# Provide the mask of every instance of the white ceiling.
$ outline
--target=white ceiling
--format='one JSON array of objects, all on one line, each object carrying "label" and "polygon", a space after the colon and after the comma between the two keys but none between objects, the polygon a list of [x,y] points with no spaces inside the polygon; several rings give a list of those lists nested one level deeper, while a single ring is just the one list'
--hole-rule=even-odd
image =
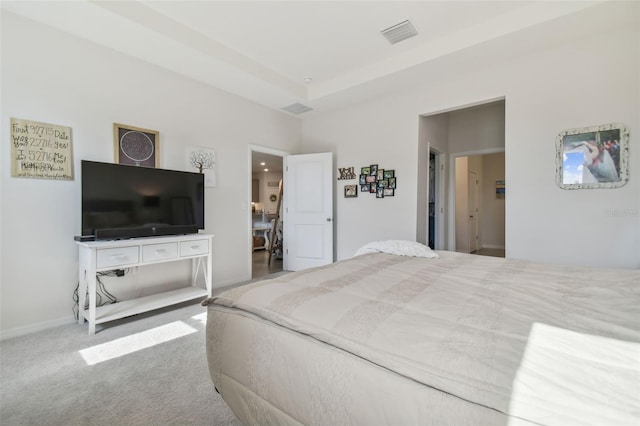
[{"label": "white ceiling", "polygon": [[[154,64],[278,110],[293,103],[301,103],[320,111],[343,106],[370,96],[404,87],[428,77],[433,70],[446,65],[465,63],[471,66],[479,66],[500,56],[517,54],[524,49],[537,48],[616,23],[624,14],[624,8],[599,1],[340,1],[157,1],[2,1],[2,8]],[[419,35],[391,46],[379,32],[406,19],[411,20]],[[307,76],[314,80],[308,84],[303,81]]]},{"label": "white ceiling", "polygon": [[258,175],[266,172],[263,170],[268,169],[268,172],[281,173],[283,172],[283,158],[281,157],[256,151],[252,151],[252,173]]}]

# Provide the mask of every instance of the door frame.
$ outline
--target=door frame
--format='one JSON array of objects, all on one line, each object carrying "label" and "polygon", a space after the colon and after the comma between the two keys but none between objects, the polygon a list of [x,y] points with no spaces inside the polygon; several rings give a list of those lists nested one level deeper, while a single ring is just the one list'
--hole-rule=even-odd
[{"label": "door frame", "polygon": [[[429,156],[433,153],[435,157],[435,231],[434,229],[435,250],[446,250],[445,218],[445,214],[444,210],[446,189],[445,184],[445,154],[431,146],[431,143],[427,143],[427,151]],[[428,246],[429,236],[429,216],[428,212],[429,206],[429,193],[431,190],[429,179],[429,174],[427,174],[427,183],[426,188],[427,192],[426,235],[426,243]],[[430,166],[430,160],[426,163]]]},{"label": "door frame", "polygon": [[[480,224],[479,221],[479,196],[480,196],[478,188],[479,181],[477,173],[467,170],[467,179],[468,183],[467,190],[468,190],[467,199],[468,206],[467,219],[469,225],[468,230],[468,235],[469,253],[475,253],[478,249]],[[475,195],[473,193],[475,200],[474,206],[470,204],[472,191],[471,186],[471,179],[473,175]],[[474,221],[470,220],[473,213]],[[470,211],[475,207],[475,213]],[[471,226],[473,222],[474,226]]]},{"label": "door frame", "polygon": [[452,251],[456,251],[456,232],[455,221],[456,205],[455,201],[456,189],[456,158],[501,153],[505,152],[505,147],[498,147],[496,148],[490,148],[479,150],[460,152],[462,153],[453,153],[449,155],[449,188],[448,192],[449,196],[449,208],[447,220],[450,225],[448,228],[449,234],[448,232],[449,250]]},{"label": "door frame", "polygon": [[[248,257],[248,271],[249,280],[252,276],[253,257],[252,256],[253,251],[252,216],[251,208],[252,196],[252,181],[253,177],[252,166],[252,158],[253,152],[258,152],[281,157],[284,164],[284,157],[292,154],[290,152],[259,145],[248,144],[248,153],[247,157],[248,161],[248,173],[246,185],[247,196],[246,207],[247,220],[246,233],[246,248],[245,252],[250,254]],[[285,175],[283,172],[283,185],[284,183]]]}]

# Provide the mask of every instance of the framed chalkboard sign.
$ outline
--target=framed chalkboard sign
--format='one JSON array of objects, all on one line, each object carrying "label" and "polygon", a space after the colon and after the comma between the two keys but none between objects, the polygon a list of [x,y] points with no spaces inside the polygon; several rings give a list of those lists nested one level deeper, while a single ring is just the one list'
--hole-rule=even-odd
[{"label": "framed chalkboard sign", "polygon": [[74,179],[73,168],[71,127],[62,126],[22,119],[10,118],[11,154],[11,166],[12,176],[17,177],[69,180]]},{"label": "framed chalkboard sign", "polygon": [[115,163],[149,167],[159,167],[159,132],[154,130],[144,129],[117,123],[114,123],[114,143]]}]

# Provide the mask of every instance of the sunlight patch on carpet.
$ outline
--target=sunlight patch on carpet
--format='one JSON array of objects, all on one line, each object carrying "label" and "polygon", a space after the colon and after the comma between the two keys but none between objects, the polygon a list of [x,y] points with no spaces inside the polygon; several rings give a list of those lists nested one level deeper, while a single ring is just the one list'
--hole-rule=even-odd
[{"label": "sunlight patch on carpet", "polygon": [[93,365],[147,348],[197,332],[196,329],[181,321],[177,321],[171,323],[121,338],[78,351],[88,365]]},{"label": "sunlight patch on carpet", "polygon": [[190,318],[192,318],[192,319],[200,322],[204,325],[206,325],[207,318],[207,314],[205,311],[204,313],[198,314]]}]

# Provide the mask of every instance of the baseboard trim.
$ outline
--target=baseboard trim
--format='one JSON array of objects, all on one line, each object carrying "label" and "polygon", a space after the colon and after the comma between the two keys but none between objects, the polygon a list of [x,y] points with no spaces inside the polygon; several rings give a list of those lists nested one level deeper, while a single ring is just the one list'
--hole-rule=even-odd
[{"label": "baseboard trim", "polygon": [[[65,317],[56,320],[46,321],[30,325],[4,330],[0,330],[0,341],[35,333],[61,326],[77,323],[77,321],[72,318]],[[246,284],[250,282],[259,281],[260,279],[253,280],[245,277],[243,280],[238,278],[216,282],[217,286],[212,289],[214,294],[218,294],[235,287]],[[261,277],[261,279],[269,279],[269,275]],[[282,273],[276,273],[275,276]]]},{"label": "baseboard trim", "polygon": [[69,324],[75,323],[78,321],[71,318],[66,317],[55,320],[47,321],[25,326],[0,331],[0,341],[22,336],[42,331]]},{"label": "baseboard trim", "polygon": [[494,249],[500,249],[504,250],[506,246],[502,245],[484,244],[483,243],[481,248]]},{"label": "baseboard trim", "polygon": [[236,277],[229,279],[225,280],[215,281],[213,289],[214,293],[217,290],[227,287],[230,287],[235,285],[239,283],[248,281],[252,278],[251,277],[246,275],[244,275],[240,277]]}]

